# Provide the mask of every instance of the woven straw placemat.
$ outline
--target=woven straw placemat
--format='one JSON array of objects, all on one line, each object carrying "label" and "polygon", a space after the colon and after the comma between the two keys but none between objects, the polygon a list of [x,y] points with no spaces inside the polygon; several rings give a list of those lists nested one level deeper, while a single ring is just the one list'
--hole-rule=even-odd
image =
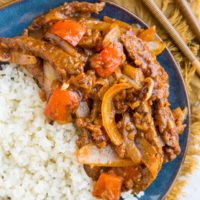
[{"label": "woven straw placemat", "polygon": [[[191,63],[181,54],[179,50],[174,44],[163,29],[159,25],[156,20],[143,5],[141,0],[111,0],[114,2],[119,4],[134,13],[148,24],[157,26],[157,32],[165,42],[174,56],[178,64],[180,65],[185,81],[189,96],[192,113],[192,124],[190,136],[190,141],[187,155],[180,174],[168,195],[166,200],[176,200],[181,193],[183,188],[187,183],[187,178],[197,166],[197,161],[195,156],[200,155],[200,91],[200,81],[199,77],[195,73],[195,69],[191,67]],[[183,17],[175,0],[154,0],[157,4],[186,42],[188,46],[192,49],[193,53],[200,58],[200,47],[199,43],[195,40],[194,35],[186,21]],[[194,12],[199,20],[200,22],[200,0],[187,0],[189,1]],[[19,0],[0,0],[0,8],[8,5],[14,2],[21,1]]]}]

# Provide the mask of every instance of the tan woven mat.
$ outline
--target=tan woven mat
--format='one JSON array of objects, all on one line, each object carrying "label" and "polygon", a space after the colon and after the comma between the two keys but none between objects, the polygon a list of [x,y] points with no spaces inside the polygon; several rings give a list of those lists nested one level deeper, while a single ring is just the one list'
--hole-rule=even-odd
[{"label": "tan woven mat", "polygon": [[[156,25],[158,33],[161,37],[164,40],[174,56],[177,62],[180,66],[185,80],[189,96],[192,113],[192,124],[190,136],[190,142],[187,155],[180,174],[171,190],[168,195],[166,199],[169,200],[176,200],[181,193],[183,188],[187,183],[187,176],[196,168],[197,164],[195,157],[196,155],[200,155],[200,92],[200,79],[195,73],[195,69],[191,67],[191,65],[186,58],[182,55],[178,49],[173,43],[163,29],[161,29],[154,18],[143,5],[141,0],[112,0],[112,1],[121,5],[134,13],[142,19],[149,25]],[[181,14],[178,6],[175,0],[155,0],[158,5],[162,10],[192,50],[194,54],[200,57],[200,44],[195,41],[194,36],[190,28]],[[192,8],[196,15],[200,19],[200,0],[189,0]],[[14,0],[0,0],[0,7],[10,4]]]}]

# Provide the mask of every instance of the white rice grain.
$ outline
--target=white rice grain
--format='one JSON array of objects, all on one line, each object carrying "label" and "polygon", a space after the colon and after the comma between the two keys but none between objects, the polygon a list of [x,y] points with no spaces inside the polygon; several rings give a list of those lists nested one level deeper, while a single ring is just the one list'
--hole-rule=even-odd
[{"label": "white rice grain", "polygon": [[25,74],[22,70],[17,68],[14,64],[4,66],[0,73],[0,197],[3,198],[9,197],[13,200],[41,200],[46,199],[59,200],[66,199],[77,200],[86,199],[90,200],[94,199],[91,194],[91,189],[92,183],[85,173],[82,166],[76,162],[75,152],[76,148],[75,142],[77,138],[75,128],[71,123],[66,125],[57,125],[59,124],[49,125],[43,114],[45,103],[41,101],[38,94],[39,90],[33,79]]},{"label": "white rice grain", "polygon": [[[14,64],[4,65],[0,71],[0,199],[4,199],[9,198],[13,200],[89,200],[96,199],[91,195],[92,181],[87,176],[84,171],[82,165],[78,164],[75,156],[77,135],[73,124],[61,125],[56,124],[52,125],[49,124],[43,114],[45,103],[41,101],[39,94],[39,89],[32,78]],[[136,199],[129,193],[123,195],[125,199],[130,200]]]}]

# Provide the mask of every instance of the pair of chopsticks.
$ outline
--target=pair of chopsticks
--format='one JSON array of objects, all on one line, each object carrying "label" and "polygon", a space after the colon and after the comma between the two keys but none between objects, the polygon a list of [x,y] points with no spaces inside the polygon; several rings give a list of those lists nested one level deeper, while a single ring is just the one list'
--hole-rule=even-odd
[{"label": "pair of chopsticks", "polygon": [[[179,34],[176,30],[171,24],[167,18],[162,12],[155,2],[154,0],[143,0],[143,2],[149,9],[156,18],[165,29],[167,32],[171,37],[182,52],[188,59],[196,69],[196,71],[200,76],[200,63],[198,59],[193,53]],[[192,28],[194,33],[195,33],[196,37],[197,40],[200,41],[200,28],[198,22],[193,13],[186,0],[177,0],[183,13],[187,19]]]}]

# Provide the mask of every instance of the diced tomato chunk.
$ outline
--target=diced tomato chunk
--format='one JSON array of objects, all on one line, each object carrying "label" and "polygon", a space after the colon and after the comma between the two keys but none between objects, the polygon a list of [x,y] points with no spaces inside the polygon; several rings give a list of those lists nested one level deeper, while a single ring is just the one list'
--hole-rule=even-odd
[{"label": "diced tomato chunk", "polygon": [[111,75],[121,64],[122,63],[124,54],[123,55],[123,50],[117,46],[113,44],[110,45],[102,50],[101,52],[91,59],[91,65],[95,70],[97,74],[101,77],[107,77]]},{"label": "diced tomato chunk", "polygon": [[94,196],[99,197],[106,200],[119,200],[120,196],[121,188],[122,184],[122,180],[121,177],[114,175],[106,173],[102,173],[96,183],[93,190],[93,194]]},{"label": "diced tomato chunk", "polygon": [[57,35],[71,44],[72,46],[76,46],[79,42],[83,36],[85,34],[86,30],[85,26],[73,20],[67,19],[69,20],[59,21],[57,22],[51,27],[50,32],[56,35]]},{"label": "diced tomato chunk", "polygon": [[49,100],[45,109],[44,113],[47,118],[54,121],[54,120],[62,123],[67,122],[68,122],[71,116],[71,113],[78,107],[79,103],[80,100],[78,95],[76,92],[69,90],[63,90],[60,88],[56,88]]}]

